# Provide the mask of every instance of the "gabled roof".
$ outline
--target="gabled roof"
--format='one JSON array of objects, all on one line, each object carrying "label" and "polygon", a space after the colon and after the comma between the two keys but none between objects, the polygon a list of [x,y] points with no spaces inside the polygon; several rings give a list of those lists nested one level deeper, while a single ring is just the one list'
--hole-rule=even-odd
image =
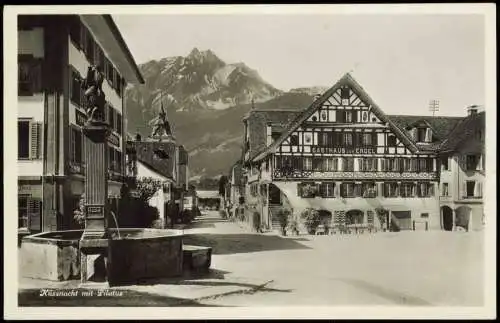
[{"label": "gabled roof", "polygon": [[426,123],[432,129],[433,133],[440,141],[444,140],[455,127],[459,124],[463,117],[425,116],[399,115],[387,115],[394,123],[397,126],[408,134],[407,130],[413,126],[422,122]]},{"label": "gabled roof", "polygon": [[250,160],[254,157],[267,146],[267,135],[266,131],[267,125],[271,125],[277,130],[276,125],[279,124],[286,125],[298,115],[302,112],[299,110],[288,110],[284,109],[276,110],[259,110],[251,110],[245,119],[248,124],[248,129],[250,138],[249,140],[250,148],[249,146]]},{"label": "gabled roof", "polygon": [[[472,115],[470,115],[462,119],[460,123],[451,131],[446,140],[443,141],[439,148],[441,152],[465,151],[471,153],[479,153],[484,152],[485,128],[485,111]],[[480,140],[476,136],[476,132],[480,130],[483,132]]]},{"label": "gabled roof", "polygon": [[[175,154],[176,146],[175,142],[164,142],[144,141],[139,142],[132,142],[131,144],[135,145],[136,152],[138,161],[144,164],[149,166],[149,168],[157,173],[170,179],[174,179],[175,177],[173,173],[175,169]],[[159,149],[163,150],[168,157],[163,159],[155,157],[155,151]]]},{"label": "gabled roof", "polygon": [[274,152],[277,147],[294,131],[305,121],[319,108],[343,85],[348,85],[358,96],[362,100],[368,105],[371,106],[372,111],[380,120],[388,125],[390,129],[394,131],[402,142],[413,152],[417,152],[418,148],[414,142],[410,139],[407,134],[398,127],[388,118],[359,84],[355,80],[349,73],[346,73],[336,84],[326,91],[307,108],[295,117],[286,127],[286,129],[279,138],[255,157],[254,160],[257,161],[265,157],[269,154]]}]

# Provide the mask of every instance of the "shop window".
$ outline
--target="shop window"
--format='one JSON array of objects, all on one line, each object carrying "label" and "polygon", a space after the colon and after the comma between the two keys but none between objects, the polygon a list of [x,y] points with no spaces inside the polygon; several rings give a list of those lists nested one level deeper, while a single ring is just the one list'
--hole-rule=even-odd
[{"label": "shop window", "polygon": [[26,229],[26,231],[29,227],[29,208],[28,208],[30,195],[24,194],[19,194],[18,197],[18,229]]}]

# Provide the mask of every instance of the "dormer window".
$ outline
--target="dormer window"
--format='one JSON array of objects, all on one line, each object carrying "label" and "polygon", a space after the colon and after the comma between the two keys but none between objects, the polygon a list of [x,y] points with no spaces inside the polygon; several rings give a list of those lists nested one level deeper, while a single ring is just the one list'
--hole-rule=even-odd
[{"label": "dormer window", "polygon": [[272,132],[271,136],[273,141],[275,141],[280,137],[281,133],[279,132]]},{"label": "dormer window", "polygon": [[417,128],[417,142],[425,142],[427,129],[425,128]]},{"label": "dormer window", "polygon": [[432,142],[432,130],[428,127],[416,127],[412,129],[411,128],[412,135],[413,133],[413,138],[416,142],[420,142],[421,143],[425,142],[429,143]]}]

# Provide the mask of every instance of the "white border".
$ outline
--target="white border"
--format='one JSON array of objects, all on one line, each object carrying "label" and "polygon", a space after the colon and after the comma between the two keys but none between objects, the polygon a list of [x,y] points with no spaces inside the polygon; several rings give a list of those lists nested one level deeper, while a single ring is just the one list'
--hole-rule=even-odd
[{"label": "white border", "polygon": [[[4,314],[6,319],[59,319],[63,318],[110,319],[131,319],[154,318],[182,319],[217,318],[222,319],[241,318],[430,318],[466,319],[481,318],[495,318],[496,308],[496,252],[496,206],[494,202],[496,198],[496,86],[496,13],[494,4],[442,4],[382,5],[201,5],[95,6],[5,6],[4,15],[4,142],[4,199],[5,203],[4,222],[4,257],[5,261],[4,274]],[[35,308],[17,308],[17,260],[17,239],[17,222],[15,218],[17,203],[16,193],[17,177],[16,145],[17,139],[16,122],[17,42],[17,30],[16,15],[29,13],[44,14],[166,14],[312,14],[477,14],[485,16],[486,108],[488,115],[486,127],[487,141],[486,168],[488,172],[486,177],[485,202],[486,225],[485,234],[485,307],[389,307],[385,306],[369,307],[331,307],[275,308],[271,307],[251,308],[94,308]]]}]

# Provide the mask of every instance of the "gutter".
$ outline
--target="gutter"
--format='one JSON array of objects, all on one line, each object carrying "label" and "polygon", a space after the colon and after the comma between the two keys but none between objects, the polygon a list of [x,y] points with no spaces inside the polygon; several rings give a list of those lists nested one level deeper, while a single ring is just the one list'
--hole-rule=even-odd
[{"label": "gutter", "polygon": [[140,84],[145,84],[145,81],[132,55],[118,28],[110,15],[106,14],[107,15],[101,15],[115,37],[119,44],[122,48],[126,56],[127,60],[132,67]]}]

